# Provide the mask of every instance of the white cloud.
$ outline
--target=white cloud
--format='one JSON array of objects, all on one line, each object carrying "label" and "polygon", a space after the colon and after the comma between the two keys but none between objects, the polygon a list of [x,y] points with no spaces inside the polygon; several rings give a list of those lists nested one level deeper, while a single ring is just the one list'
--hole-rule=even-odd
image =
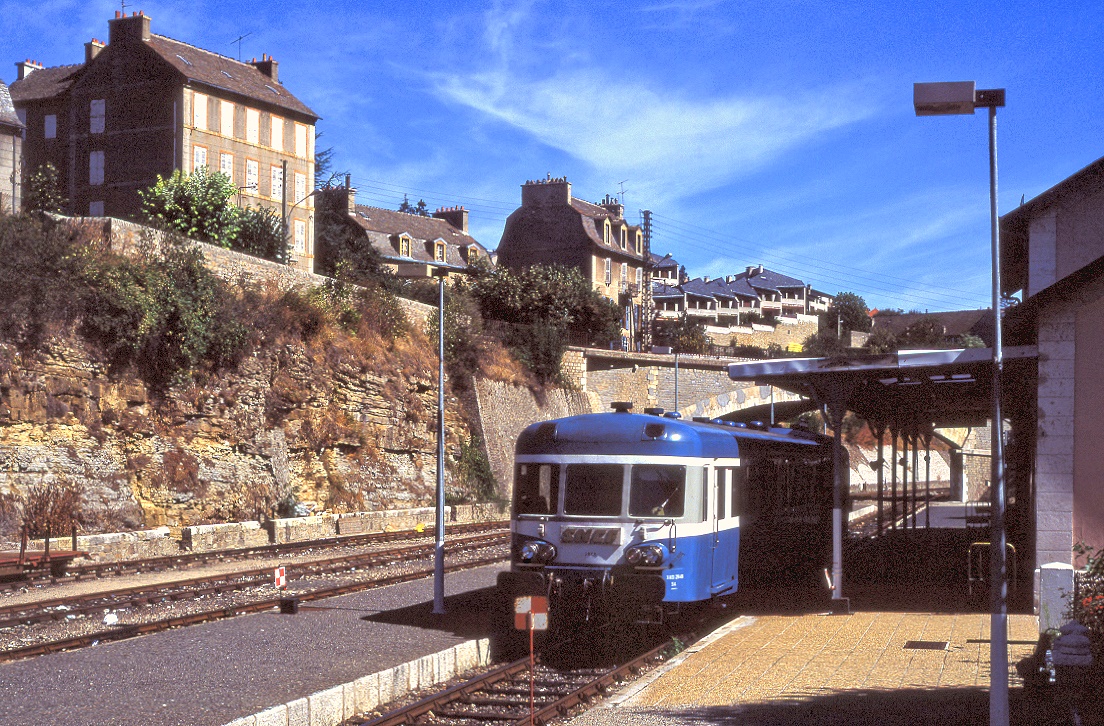
[{"label": "white cloud", "polygon": [[781,96],[728,96],[694,99],[674,89],[659,88],[643,80],[615,80],[597,68],[562,71],[545,78],[528,78],[506,66],[470,75],[443,73],[431,78],[437,93],[445,99],[468,107],[527,132],[542,143],[561,150],[606,173],[634,178],[636,188],[653,198],[675,198],[720,185],[726,181],[749,174],[785,152],[824,133],[868,118],[876,111],[857,86],[843,86]]}]

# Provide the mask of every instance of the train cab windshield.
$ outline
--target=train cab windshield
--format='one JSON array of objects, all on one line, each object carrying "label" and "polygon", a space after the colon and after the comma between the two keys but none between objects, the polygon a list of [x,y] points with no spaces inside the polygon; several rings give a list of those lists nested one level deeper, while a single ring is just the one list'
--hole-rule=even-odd
[{"label": "train cab windshield", "polygon": [[684,514],[686,467],[669,465],[634,465],[632,469],[629,508],[629,515],[633,517],[655,517],[678,518]]},{"label": "train cab windshield", "polygon": [[516,513],[520,515],[547,515],[556,513],[559,499],[560,469],[559,464],[521,464],[517,465],[515,501]]},{"label": "train cab windshield", "polygon": [[567,466],[564,506],[564,514],[569,515],[600,516],[617,516],[621,514],[622,494],[624,483],[624,466],[619,464],[572,464]]}]

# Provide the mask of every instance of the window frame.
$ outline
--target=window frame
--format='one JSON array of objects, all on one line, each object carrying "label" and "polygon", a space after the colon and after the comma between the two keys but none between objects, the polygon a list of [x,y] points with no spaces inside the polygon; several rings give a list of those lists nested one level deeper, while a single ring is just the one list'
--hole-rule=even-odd
[{"label": "window frame", "polygon": [[259,144],[260,112],[256,109],[246,108],[246,142],[254,144]]},{"label": "window frame", "polygon": [[[199,166],[209,167],[208,165],[209,151],[208,147],[198,144],[193,144],[192,149],[192,172],[194,173]],[[200,158],[202,155],[202,162],[200,162]]]},{"label": "window frame", "polygon": [[100,186],[104,184],[105,176],[105,152],[102,150],[94,150],[89,152],[89,186]]},{"label": "window frame", "polygon": [[273,199],[282,200],[285,191],[282,165],[270,165],[270,192],[269,196]]},{"label": "window frame", "polygon": [[[219,171],[228,177],[232,182],[234,179],[234,155],[230,152],[221,151],[219,157]],[[227,165],[227,159],[229,162]]]},{"label": "window frame", "polygon": [[270,141],[269,146],[273,149],[280,152],[284,151],[284,119],[274,114],[270,116]]},{"label": "window frame", "polygon": [[57,114],[45,114],[43,121],[43,129],[44,139],[57,139]]},{"label": "window frame", "polygon": [[208,130],[208,95],[197,92],[193,92],[192,97],[192,127],[198,130]]},{"label": "window frame", "polygon": [[605,258],[604,263],[604,275],[605,285],[609,286],[612,282],[612,260],[609,258]]},{"label": "window frame", "polygon": [[235,134],[235,103],[220,99],[220,133],[225,136],[233,138]]},{"label": "window frame", "polygon": [[104,133],[106,126],[106,104],[105,99],[91,99],[89,106],[89,130],[90,134],[100,134]]},{"label": "window frame", "polygon": [[[241,191],[250,191],[255,195],[260,196],[259,181],[259,161],[247,158],[245,172],[245,185]],[[252,184],[250,184],[250,179],[252,171]]]}]

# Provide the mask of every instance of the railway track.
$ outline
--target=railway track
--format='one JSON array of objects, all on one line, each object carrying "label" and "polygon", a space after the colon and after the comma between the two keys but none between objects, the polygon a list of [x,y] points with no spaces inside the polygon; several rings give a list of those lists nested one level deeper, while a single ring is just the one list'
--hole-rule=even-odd
[{"label": "railway track", "polygon": [[[207,564],[262,557],[286,556],[314,549],[363,546],[419,538],[431,538],[435,536],[435,527],[426,527],[423,531],[409,530],[378,532],[226,550],[187,553],[142,559],[88,564],[69,568],[65,575],[54,576],[47,572],[32,572],[26,577],[14,580],[0,581],[0,590],[12,590],[100,578],[188,568]],[[508,529],[508,520],[494,522],[447,525],[446,534],[469,534]]]},{"label": "railway track", "polygon": [[[84,595],[0,607],[0,628],[54,621],[105,610],[147,605],[168,600],[194,599],[198,597],[265,585],[272,581],[272,568],[266,567],[206,576],[150,585],[143,585]],[[434,555],[435,544],[431,542],[380,551],[341,556],[299,563],[293,568],[293,579],[421,559]],[[478,534],[455,541],[447,550],[452,552],[482,548],[510,542],[507,533]]]},{"label": "railway track", "polygon": [[[205,611],[138,624],[113,626],[93,633],[0,651],[0,663],[47,653],[83,647],[105,641],[122,639],[169,629],[278,608],[291,597],[301,602],[309,602],[423,578],[433,574],[433,567],[429,566],[400,573],[347,584],[318,588]],[[242,589],[271,583],[272,569],[256,570],[184,581],[193,589],[179,587],[180,581],[165,587],[132,588],[67,600],[51,601],[45,608],[41,602],[17,611],[18,606],[0,610],[0,627],[46,622],[138,604],[150,604],[212,592]],[[330,573],[430,558],[434,552],[434,543],[298,564],[299,576]],[[509,542],[509,533],[476,535],[447,545],[446,553],[451,555],[500,545]],[[445,566],[447,571],[453,572],[497,563],[504,559],[504,555],[494,555]],[[313,571],[308,571],[308,565],[317,565]],[[105,599],[104,595],[115,595],[115,599]],[[217,579],[219,583],[202,584]]]},{"label": "railway track", "polygon": [[[432,724],[436,726],[479,724],[486,726],[497,724],[548,724],[601,697],[610,689],[631,678],[674,652],[672,640],[665,642],[610,668],[555,668],[538,662],[534,670],[534,683],[531,691],[529,676],[530,662],[528,657],[495,668],[468,681],[367,721],[358,721],[363,726],[398,726],[404,724]],[[531,692],[534,708],[530,714]]]}]

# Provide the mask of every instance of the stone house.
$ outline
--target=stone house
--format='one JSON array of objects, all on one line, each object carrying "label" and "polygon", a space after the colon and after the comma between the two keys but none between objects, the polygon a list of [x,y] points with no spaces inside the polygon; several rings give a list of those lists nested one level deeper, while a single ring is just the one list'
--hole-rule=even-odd
[{"label": "stone house", "polygon": [[[463,206],[438,209],[430,217],[356,204],[356,189],[351,187],[351,181],[347,176],[345,186],[321,188],[316,196],[320,222],[325,212],[337,212],[339,218],[379,252],[387,267],[394,272],[401,263],[426,263],[464,268],[478,257],[490,263],[490,255],[487,249],[469,234],[469,212]],[[333,251],[324,247],[324,241],[320,240],[316,258],[320,269],[326,271],[333,266]]]},{"label": "stone house", "polygon": [[58,168],[62,194],[68,198],[70,214],[132,218],[140,215],[139,191],[178,170],[189,173],[202,166],[225,173],[239,189],[238,203],[271,208],[284,215],[296,265],[310,270],[313,250],[314,126],[319,117],[279,82],[277,62],[269,56],[245,63],[152,32],[150,15],[117,13],[109,23],[108,43],[93,39],[85,45],[84,63],[47,68],[31,61],[17,62],[18,78],[11,86],[11,97],[26,126],[24,149],[26,169],[33,170],[48,162]]},{"label": "stone house", "polygon": [[1104,292],[1104,157],[1096,161],[1001,218],[1002,293],[1022,293],[1022,303],[1006,313],[1006,344],[1038,345],[1037,424],[1034,434],[1036,563],[1072,562],[1072,545],[1083,542],[1099,549],[1104,547],[1104,449],[1100,444],[1100,412],[1104,410]]},{"label": "stone house", "polygon": [[598,205],[574,197],[567,178],[549,178],[527,182],[522,186],[522,205],[508,217],[497,251],[498,264],[511,269],[519,269],[538,264],[556,264],[578,269],[596,291],[623,306],[640,305],[644,263],[643,229],[624,220],[624,206],[617,200],[608,196]]},{"label": "stone house", "polygon": [[12,102],[8,86],[0,80],[0,212],[17,212],[21,207],[22,148],[24,126]]}]

